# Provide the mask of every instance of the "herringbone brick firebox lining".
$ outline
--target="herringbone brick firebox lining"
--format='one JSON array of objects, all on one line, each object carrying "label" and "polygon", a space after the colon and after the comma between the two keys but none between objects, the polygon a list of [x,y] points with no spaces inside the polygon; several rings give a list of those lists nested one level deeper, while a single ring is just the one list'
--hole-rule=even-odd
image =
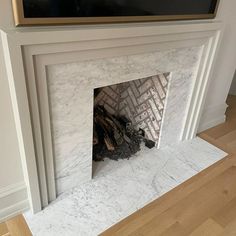
[{"label": "herringbone brick firebox lining", "polygon": [[103,87],[94,102],[94,105],[102,105],[111,113],[117,115],[123,115],[130,119],[136,128],[141,128],[145,130],[146,137],[154,141],[158,144],[165,106],[170,75],[170,73],[162,73],[164,74],[159,74],[149,77],[135,80],[119,84]]}]

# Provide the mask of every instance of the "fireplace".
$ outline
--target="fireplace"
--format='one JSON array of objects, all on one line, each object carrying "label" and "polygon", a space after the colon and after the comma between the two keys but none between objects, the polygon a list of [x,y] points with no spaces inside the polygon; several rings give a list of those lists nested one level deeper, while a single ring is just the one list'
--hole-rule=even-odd
[{"label": "fireplace", "polygon": [[167,95],[167,91],[169,82],[169,73],[165,73],[161,74],[155,75],[149,77],[126,82],[95,89],[94,94],[93,142],[93,160],[97,161],[102,160],[106,157],[116,160],[125,158],[127,159],[140,150],[141,143],[145,143],[145,146],[151,148],[158,147],[159,140],[163,115],[164,115],[165,103]]},{"label": "fireplace", "polygon": [[72,29],[49,31],[43,31],[39,33],[30,32],[21,32],[4,38],[4,43],[8,51],[6,59],[9,63],[8,73],[15,113],[17,128],[21,145],[22,162],[25,167],[25,174],[29,192],[29,198],[34,213],[45,207],[59,195],[78,185],[85,184],[92,179],[92,158],[94,89],[124,83],[133,83],[137,80],[163,75],[168,76],[167,97],[158,127],[153,134],[150,130],[146,130],[146,135],[157,143],[159,148],[195,137],[204,100],[211,75],[211,69],[220,34],[220,23],[208,23],[191,22],[193,23],[184,23],[177,26],[175,24],[119,26],[112,28],[107,27],[83,29]]},{"label": "fireplace", "polygon": [[[124,96],[126,92],[130,91],[132,85],[141,81],[146,83],[140,90],[151,89],[152,94],[154,83],[157,89],[156,92],[164,99],[167,92],[167,80],[169,80],[169,73],[171,73],[170,83],[168,85],[168,98],[165,104],[165,110],[161,111],[163,107],[159,106],[160,112],[164,113],[164,118],[157,117],[161,129],[156,128],[156,133],[148,129],[145,133],[153,132],[154,141],[158,141],[158,147],[163,147],[171,143],[173,144],[180,141],[188,110],[188,105],[192,95],[195,81],[203,51],[201,47],[196,46],[192,47],[138,54],[125,56],[86,60],[79,62],[48,66],[47,71],[47,80],[49,99],[50,117],[52,129],[57,194],[60,194],[71,188],[88,180],[92,170],[92,151],[93,129],[94,89],[103,87],[103,91],[98,97],[96,102],[103,104],[103,92],[111,90],[111,88],[122,90],[128,90],[123,92],[124,100],[121,99],[122,95],[115,99],[120,99],[120,109],[124,112],[123,107],[123,103],[127,103],[131,97]],[[141,91],[144,100],[150,98],[146,95],[151,91]],[[105,106],[109,109],[107,104],[112,102],[105,98],[106,102]],[[137,114],[133,114],[126,118],[131,118]],[[113,103],[113,110],[117,106]],[[149,139],[153,138],[150,133]],[[162,80],[163,85],[159,84]],[[155,111],[155,115],[159,114]]]}]

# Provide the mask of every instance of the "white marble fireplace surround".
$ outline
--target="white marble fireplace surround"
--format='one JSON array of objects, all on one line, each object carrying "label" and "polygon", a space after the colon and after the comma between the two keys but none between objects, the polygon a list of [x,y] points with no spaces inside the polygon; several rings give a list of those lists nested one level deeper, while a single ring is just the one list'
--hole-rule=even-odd
[{"label": "white marble fireplace surround", "polygon": [[58,195],[78,185],[87,181],[91,178],[91,172],[92,164],[91,160],[92,152],[93,118],[93,89],[95,88],[148,77],[158,73],[157,69],[162,72],[171,72],[171,77],[162,125],[161,135],[159,147],[167,146],[165,145],[179,142],[185,121],[186,114],[193,87],[202,53],[202,47],[193,47],[189,48],[185,48],[134,55],[99,59],[67,64],[53,65],[49,66],[47,72],[49,101],[51,113],[51,119],[54,148],[55,171],[57,191]]},{"label": "white marble fireplace surround", "polygon": [[[171,80],[160,143],[164,147],[167,143],[187,140],[195,137],[204,101],[211,75],[211,70],[220,36],[221,23],[212,21],[194,22],[133,24],[127,25],[72,27],[73,28],[15,30],[2,33],[8,77],[12,99],[21,153],[32,212],[38,212],[56,198],[56,183],[60,193],[66,189],[90,180],[92,176],[92,157],[91,153],[92,137],[92,127],[93,91],[94,87],[106,86],[114,83],[137,79],[156,74],[158,70],[162,72],[171,72]],[[75,104],[78,110],[68,108]],[[72,132],[71,123],[74,128]]]}]

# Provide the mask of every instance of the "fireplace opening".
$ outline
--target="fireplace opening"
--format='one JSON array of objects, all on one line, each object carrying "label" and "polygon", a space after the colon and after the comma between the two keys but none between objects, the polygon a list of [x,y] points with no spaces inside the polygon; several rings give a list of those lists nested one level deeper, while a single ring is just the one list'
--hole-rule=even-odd
[{"label": "fireplace opening", "polygon": [[94,105],[93,128],[93,161],[101,161],[105,158],[109,158],[113,160],[124,159],[128,159],[140,150],[143,143],[146,147],[151,148],[157,147],[160,139],[161,127],[167,94],[169,78],[169,72],[122,83],[94,89]]}]

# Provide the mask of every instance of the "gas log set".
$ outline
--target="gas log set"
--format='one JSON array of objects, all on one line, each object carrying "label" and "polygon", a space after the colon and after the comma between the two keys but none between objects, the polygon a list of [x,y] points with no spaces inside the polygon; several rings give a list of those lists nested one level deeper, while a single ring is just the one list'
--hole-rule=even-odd
[{"label": "gas log set", "polygon": [[140,129],[135,129],[131,121],[124,116],[117,116],[109,113],[104,107],[105,106],[97,105],[94,108],[94,119],[93,142],[93,161],[101,161],[105,158],[109,158],[113,160],[124,159],[128,159],[140,150],[140,146],[143,141],[146,147],[151,148],[155,147],[155,142],[152,141],[145,138],[145,134],[144,130]]}]

